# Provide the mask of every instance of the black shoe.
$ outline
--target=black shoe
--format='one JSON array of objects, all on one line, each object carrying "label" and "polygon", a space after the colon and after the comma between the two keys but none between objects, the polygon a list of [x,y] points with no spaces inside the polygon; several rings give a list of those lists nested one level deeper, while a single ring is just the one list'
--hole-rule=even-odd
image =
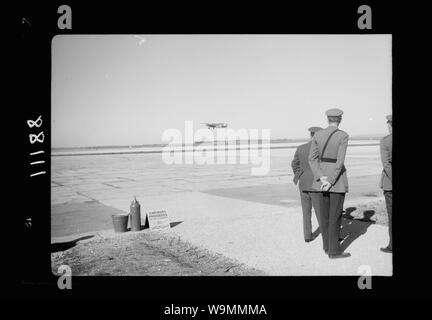
[{"label": "black shoe", "polygon": [[340,253],[342,254],[333,255],[329,255],[329,258],[332,259],[346,258],[351,256],[351,254],[349,253]]},{"label": "black shoe", "polygon": [[387,253],[392,253],[392,248],[391,248],[387,246],[388,247],[382,248],[380,248],[381,251]]},{"label": "black shoe", "polygon": [[305,239],[305,242],[308,243],[314,240],[312,239]]}]

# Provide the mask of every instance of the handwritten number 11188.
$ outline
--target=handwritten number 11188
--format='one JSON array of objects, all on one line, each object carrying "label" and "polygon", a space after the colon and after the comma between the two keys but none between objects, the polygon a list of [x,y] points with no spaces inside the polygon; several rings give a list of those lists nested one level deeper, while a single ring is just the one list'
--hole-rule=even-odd
[{"label": "handwritten number 11188", "polygon": [[[43,131],[41,131],[37,133],[30,133],[29,136],[29,140],[32,145],[36,144],[37,143],[43,143],[44,141],[44,135]],[[41,128],[43,122],[42,120],[42,116],[40,116],[35,120],[27,120],[28,125],[31,129],[35,127],[37,128]],[[32,161],[30,164],[31,166],[36,168],[40,168],[40,165],[42,165],[46,162],[43,160],[38,160],[34,159],[37,161]],[[47,174],[45,173],[47,172],[42,170],[37,172],[30,174],[30,177],[40,176],[38,175]],[[42,154],[44,154],[44,150],[37,150],[39,151],[32,152],[31,151],[30,156],[36,156]]]}]

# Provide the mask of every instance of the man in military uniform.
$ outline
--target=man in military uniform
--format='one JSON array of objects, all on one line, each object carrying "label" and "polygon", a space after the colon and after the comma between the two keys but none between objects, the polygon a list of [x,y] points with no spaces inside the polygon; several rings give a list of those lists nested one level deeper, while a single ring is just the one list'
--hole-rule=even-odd
[{"label": "man in military uniform", "polygon": [[323,242],[323,248],[326,254],[332,259],[349,257],[350,253],[343,253],[340,247],[339,236],[342,218],[342,214],[345,195],[348,191],[348,182],[346,170],[344,164],[346,152],[348,144],[348,134],[338,128],[342,118],[343,111],[339,109],[335,108],[326,111],[329,126],[326,128],[315,133],[311,143],[311,147],[309,155],[309,163],[314,175],[314,180],[312,186],[315,190],[319,191],[320,207],[319,211],[320,215],[320,226]]},{"label": "man in military uniform", "polygon": [[[310,141],[299,146],[296,151],[293,159],[291,165],[294,175],[293,181],[296,186],[298,182],[299,187],[303,216],[303,224],[304,238],[305,242],[309,242],[313,240],[311,217],[312,217],[312,206],[314,210],[318,221],[319,221],[319,194],[312,188],[313,176],[308,159],[311,146],[311,140]],[[311,127],[308,130],[312,139],[316,131],[323,130],[319,127]]]},{"label": "man in military uniform", "polygon": [[381,177],[380,186],[383,190],[384,195],[385,199],[388,216],[389,234],[389,243],[387,247],[379,249],[382,251],[388,253],[392,253],[392,115],[386,116],[389,134],[381,139],[380,144],[380,148],[381,160],[383,165],[383,169]]}]

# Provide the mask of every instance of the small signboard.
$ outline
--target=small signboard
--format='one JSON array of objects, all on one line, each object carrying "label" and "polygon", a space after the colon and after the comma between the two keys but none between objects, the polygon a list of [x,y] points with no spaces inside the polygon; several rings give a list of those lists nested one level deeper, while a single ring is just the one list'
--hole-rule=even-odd
[{"label": "small signboard", "polygon": [[146,219],[145,226],[152,230],[165,230],[170,229],[170,224],[167,212],[165,210],[161,210],[159,211],[151,211],[146,213]]}]

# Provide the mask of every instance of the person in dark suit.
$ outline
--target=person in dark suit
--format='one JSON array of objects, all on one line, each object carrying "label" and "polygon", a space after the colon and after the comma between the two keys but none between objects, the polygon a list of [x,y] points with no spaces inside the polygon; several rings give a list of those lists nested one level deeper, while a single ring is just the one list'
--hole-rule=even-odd
[{"label": "person in dark suit", "polygon": [[[312,206],[314,210],[318,221],[319,221],[319,197],[318,192],[312,188],[313,176],[308,160],[311,143],[311,141],[301,145],[297,148],[293,159],[291,165],[294,175],[293,181],[296,186],[298,183],[303,215],[303,230],[305,243],[314,240],[312,229],[311,216],[312,218]],[[311,140],[316,132],[323,129],[320,127],[309,127]]]},{"label": "person in dark suit", "polygon": [[389,234],[389,243],[387,247],[379,249],[382,251],[388,253],[392,253],[392,115],[386,116],[389,134],[381,139],[380,144],[380,152],[383,169],[380,182],[380,186],[383,190],[384,195],[385,199],[388,216]]},{"label": "person in dark suit", "polygon": [[311,186],[317,191],[319,191],[320,207],[320,226],[323,242],[323,248],[326,254],[332,259],[349,257],[351,254],[342,252],[340,247],[339,238],[345,194],[348,192],[348,182],[346,170],[344,164],[346,152],[348,144],[348,134],[338,128],[342,118],[343,111],[339,109],[335,108],[326,111],[329,126],[326,128],[315,133],[311,143],[311,147],[309,155],[309,163],[314,175],[314,180]]}]

